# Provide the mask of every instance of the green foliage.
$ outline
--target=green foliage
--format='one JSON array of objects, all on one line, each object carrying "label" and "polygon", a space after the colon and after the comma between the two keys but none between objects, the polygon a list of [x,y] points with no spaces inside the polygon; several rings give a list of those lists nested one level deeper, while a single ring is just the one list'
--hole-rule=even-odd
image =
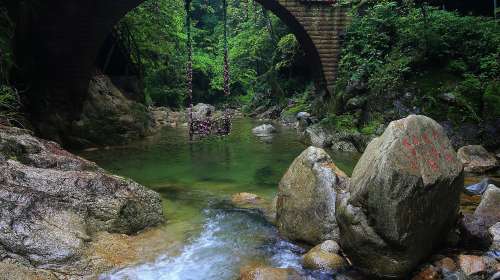
[{"label": "green foliage", "polygon": [[[228,19],[229,35],[228,39],[231,79],[231,95],[228,100],[223,94],[223,27],[221,2],[217,0],[193,0],[192,5],[193,69],[193,90],[194,102],[218,103],[216,102],[247,104],[253,102],[255,93],[270,92],[273,102],[281,102],[284,97],[302,93],[307,83],[300,76],[303,55],[296,40],[278,18],[265,12],[258,6],[254,9],[252,2],[228,1]],[[184,1],[180,0],[149,0],[127,15],[126,20],[133,28],[132,32],[138,43],[145,64],[146,72],[145,85],[147,94],[152,103],[177,107],[185,106],[187,102],[185,88],[185,66],[187,62]]]},{"label": "green foliage", "polygon": [[[336,98],[341,100],[336,104],[343,104],[355,94],[364,94],[368,96],[368,109],[374,112],[385,113],[391,109],[393,100],[408,92],[414,93],[414,97],[407,106],[420,108],[421,112],[437,119],[449,119],[458,123],[466,121],[478,122],[485,118],[482,111],[486,101],[486,90],[492,83],[496,85],[500,75],[500,29],[495,21],[487,18],[468,16],[461,16],[455,13],[423,5],[418,7],[412,0],[397,1],[385,1],[365,1],[354,8],[352,14],[353,20],[347,31],[346,41],[342,51],[343,55],[339,64],[339,74],[336,86]],[[362,89],[355,92],[346,91],[349,85],[363,85]],[[442,100],[444,94],[455,96],[455,100],[450,103]],[[339,112],[347,111],[344,107]]]},{"label": "green foliage", "polygon": [[20,113],[21,109],[21,105],[19,96],[16,90],[9,86],[5,85],[0,85],[0,121],[6,123],[16,125],[22,125],[22,114]]},{"label": "green foliage", "polygon": [[331,114],[326,117],[320,121],[320,124],[325,127],[337,130],[338,131],[355,131],[357,130],[354,124],[354,116],[350,114],[337,115]]},{"label": "green foliage", "polygon": [[183,105],[185,98],[184,94],[186,53],[185,50],[186,36],[184,30],[184,18],[185,14],[183,6],[183,1],[175,0],[149,0],[144,3],[129,13],[124,20],[128,23],[137,42],[145,69],[145,86],[146,94],[152,102],[161,105],[166,105],[176,107]]},{"label": "green foliage", "polygon": [[10,72],[14,66],[13,52],[12,47],[12,39],[14,34],[15,26],[9,17],[6,9],[0,5],[0,122],[15,125],[22,125],[21,102],[17,90],[10,85]]},{"label": "green foliage", "polygon": [[489,83],[487,87],[484,95],[485,113],[485,118],[487,119],[491,119],[496,117],[500,117],[500,81],[495,81],[497,82],[493,82]]},{"label": "green foliage", "polygon": [[361,133],[367,135],[371,135],[375,134],[377,130],[383,123],[383,116],[379,114],[378,114],[374,116],[373,116],[370,121],[367,122],[360,130]]},{"label": "green foliage", "polygon": [[14,64],[13,55],[11,44],[11,41],[13,37],[14,25],[10,19],[7,12],[5,8],[0,6],[0,79],[1,83],[9,83],[9,73]]},{"label": "green foliage", "polygon": [[293,34],[287,34],[281,38],[277,44],[277,51],[276,56],[278,56],[282,59],[276,63],[274,67],[277,71],[283,70],[292,67],[297,55],[301,53],[300,47],[298,42],[296,38]]},{"label": "green foliage", "polygon": [[300,112],[310,112],[311,106],[311,99],[313,98],[314,90],[314,85],[311,83],[304,91],[302,94],[297,94],[292,100],[293,104],[292,106],[287,108],[286,113],[295,115]]}]

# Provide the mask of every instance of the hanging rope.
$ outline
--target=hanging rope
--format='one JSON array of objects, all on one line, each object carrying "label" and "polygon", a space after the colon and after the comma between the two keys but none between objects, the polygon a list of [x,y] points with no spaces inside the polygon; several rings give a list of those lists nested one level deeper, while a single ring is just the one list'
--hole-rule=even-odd
[{"label": "hanging rope", "polygon": [[[231,130],[231,120],[229,110],[225,109],[222,118],[214,118],[211,116],[206,116],[206,118],[194,120],[193,115],[193,62],[192,47],[191,24],[191,0],[185,0],[186,19],[187,41],[187,46],[188,58],[186,70],[186,88],[189,101],[189,112],[188,116],[189,136],[189,140],[192,141],[195,135],[203,137],[213,134],[220,135],[228,135]],[[223,68],[224,90],[225,97],[230,95],[230,81],[229,58],[227,31],[227,0],[223,0],[224,41],[223,59],[224,64]]]},{"label": "hanging rope", "polygon": [[189,127],[189,139],[192,140],[193,136],[193,95],[192,97],[193,89],[193,84],[192,51],[191,25],[191,10],[190,8],[191,4],[191,0],[185,0],[186,21],[187,41],[187,45],[188,59],[186,69],[186,86],[189,103],[189,115],[188,119]]},{"label": "hanging rope", "polygon": [[243,0],[244,12],[244,18],[245,20],[248,19],[249,11],[249,3],[248,1],[250,0]]},{"label": "hanging rope", "polygon": [[224,67],[223,71],[224,79],[224,94],[227,96],[231,95],[230,94],[230,76],[228,51],[227,26],[227,0],[223,0],[223,13],[224,35]]}]

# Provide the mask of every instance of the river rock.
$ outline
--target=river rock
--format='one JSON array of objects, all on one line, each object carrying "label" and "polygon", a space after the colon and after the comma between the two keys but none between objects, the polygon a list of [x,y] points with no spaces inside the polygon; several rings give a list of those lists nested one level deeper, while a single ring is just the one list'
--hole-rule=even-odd
[{"label": "river rock", "polygon": [[52,269],[78,261],[81,256],[87,242],[91,241],[94,233],[101,231],[106,231],[115,233],[132,234],[150,226],[157,225],[163,221],[162,205],[158,194],[130,180],[108,174],[94,164],[70,153],[60,148],[58,144],[33,137],[29,131],[6,127],[0,127],[0,152],[3,158],[0,162],[0,181],[2,182],[0,190],[0,243],[1,259],[13,259],[38,267],[48,267]]},{"label": "river rock", "polygon": [[252,129],[252,133],[258,136],[267,136],[271,134],[276,132],[276,128],[273,125],[269,124],[263,124],[261,125],[256,127]]},{"label": "river rock", "polygon": [[418,274],[413,277],[412,280],[438,280],[442,279],[438,271],[435,267],[430,265],[421,270]]},{"label": "river rock", "polygon": [[305,131],[306,141],[313,146],[317,147],[322,148],[330,147],[332,144],[332,135],[324,128],[318,124],[317,124],[307,128]]},{"label": "river rock", "polygon": [[469,145],[460,148],[457,153],[460,160],[464,165],[464,169],[466,172],[477,173],[483,173],[490,170],[495,168],[498,166],[498,162],[494,155],[490,153],[483,147],[479,145]]},{"label": "river rock", "polygon": [[494,185],[490,184],[483,195],[480,203],[473,214],[465,214],[461,223],[462,231],[462,239],[466,246],[471,248],[484,249],[488,248],[491,244],[492,240],[488,230],[493,225],[500,221],[500,189]]},{"label": "river rock", "polygon": [[492,240],[492,244],[490,248],[491,251],[500,251],[500,222],[498,222],[492,226],[488,229],[488,231],[490,235]]},{"label": "river rock", "polygon": [[254,210],[262,214],[267,221],[274,224],[276,219],[276,205],[274,201],[270,202],[268,200],[264,199],[257,195],[251,193],[243,192],[232,195],[231,200],[232,205],[237,208],[242,209]]},{"label": "river rock", "polygon": [[158,130],[164,127],[168,126],[172,126],[172,122],[169,120],[169,116],[171,112],[170,108],[164,107],[153,107],[150,109],[150,113],[152,121],[152,128],[156,130]]},{"label": "river rock", "polygon": [[316,270],[320,269],[333,270],[338,270],[343,269],[347,267],[347,263],[342,256],[337,254],[340,248],[336,242],[332,240],[328,240],[314,247],[303,256],[303,263],[305,268]]},{"label": "river rock", "polygon": [[0,264],[0,280],[56,280],[60,279],[52,273],[48,271],[42,271],[38,270],[19,264],[7,261],[2,261]]},{"label": "river rock", "polygon": [[252,193],[242,192],[243,193],[238,193],[233,195],[231,198],[232,203],[236,204],[237,205],[243,205],[241,206],[248,205],[254,205],[262,203],[263,199],[257,195]]},{"label": "river rock", "polygon": [[462,166],[441,126],[433,120],[425,116],[411,115],[403,119],[391,122],[383,134],[370,143],[355,168],[348,191],[339,195],[336,210],[341,239],[341,246],[353,264],[365,272],[379,277],[394,278],[406,277],[419,262],[430,255],[434,247],[443,241],[458,218],[459,198],[464,182]]},{"label": "river rock", "polygon": [[298,122],[298,127],[300,131],[302,131],[313,123],[313,121],[310,114],[306,112],[300,112],[296,114],[296,119]]},{"label": "river rock", "polygon": [[[213,115],[215,111],[215,107],[214,106],[202,103],[199,103],[192,107],[192,116],[193,120],[203,120]],[[189,114],[189,109],[188,112]]]},{"label": "river rock", "polygon": [[465,187],[464,192],[468,195],[482,195],[486,190],[491,183],[491,181],[489,178],[485,178],[478,183],[470,185]]},{"label": "river rock", "polygon": [[500,220],[500,188],[492,184],[490,184],[484,194],[478,207],[474,213],[477,216],[481,216],[485,221],[486,219],[491,222],[489,222],[489,227]]},{"label": "river rock", "polygon": [[483,257],[479,256],[471,255],[459,255],[458,258],[458,265],[461,271],[468,277],[472,276],[472,275],[485,272],[487,268],[486,264]]},{"label": "river rock", "polygon": [[310,120],[311,114],[310,114],[307,112],[298,112],[296,116],[297,120],[306,120],[304,121]]},{"label": "river rock", "polygon": [[280,117],[282,109],[282,107],[278,105],[277,105],[269,107],[267,110],[257,115],[256,118],[260,120],[272,120],[277,119]]},{"label": "river rock", "polygon": [[457,270],[457,266],[455,262],[452,258],[448,257],[445,257],[439,260],[434,263],[437,269],[443,274],[448,274],[456,271]]},{"label": "river rock", "polygon": [[317,244],[325,240],[338,240],[339,236],[337,222],[335,216],[335,209],[337,188],[345,188],[348,183],[348,178],[343,171],[336,167],[329,155],[322,148],[309,147],[298,156],[293,162],[279,183],[279,187],[277,197],[277,211],[276,216],[278,228],[280,233],[291,240],[302,241],[313,244]]},{"label": "river rock", "polygon": [[240,280],[305,280],[305,278],[300,275],[297,271],[291,268],[276,268],[264,266],[254,265],[248,265],[250,266],[245,266],[240,269]]},{"label": "river rock", "polygon": [[126,97],[123,91],[122,91],[114,85],[110,78],[105,75],[99,74],[91,78],[87,97],[83,105],[81,117],[71,124],[71,129],[68,129],[66,139],[61,139],[61,141],[75,147],[80,148],[92,146],[119,145],[127,143],[132,140],[141,138],[152,133],[154,123],[151,115],[146,106],[141,103]]},{"label": "river rock", "polygon": [[330,148],[334,150],[346,152],[363,152],[367,145],[371,140],[374,137],[370,135],[364,135],[356,131],[339,131],[335,129],[325,127],[319,123],[309,126],[303,133],[303,138],[306,143],[316,147],[325,148]]}]

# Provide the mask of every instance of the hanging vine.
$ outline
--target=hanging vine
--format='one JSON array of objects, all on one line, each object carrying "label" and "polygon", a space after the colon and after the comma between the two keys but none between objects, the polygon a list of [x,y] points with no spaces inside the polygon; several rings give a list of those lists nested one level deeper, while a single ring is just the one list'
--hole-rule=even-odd
[{"label": "hanging vine", "polygon": [[[193,119],[193,54],[192,45],[191,22],[191,0],[185,0],[186,19],[187,41],[187,46],[188,58],[186,70],[186,88],[189,101],[188,117],[189,133],[189,140],[192,141],[195,135],[202,137],[205,137],[213,134],[218,135],[225,135],[229,134],[232,126],[230,114],[228,109],[225,109],[222,118],[217,118],[210,115],[205,116],[203,119]],[[223,60],[224,92],[225,96],[230,96],[230,79],[229,62],[227,22],[227,0],[223,0],[224,41]]]},{"label": "hanging vine", "polygon": [[188,58],[186,68],[186,87],[189,103],[189,114],[188,118],[189,128],[189,139],[192,140],[193,136],[193,95],[192,97],[193,91],[193,62],[192,49],[191,26],[191,0],[185,0],[186,22],[187,42],[187,46]]},{"label": "hanging vine", "polygon": [[228,47],[227,28],[227,0],[223,0],[223,13],[224,35],[224,66],[223,72],[224,78],[224,94],[227,96],[231,95],[230,94],[230,80],[229,59]]}]

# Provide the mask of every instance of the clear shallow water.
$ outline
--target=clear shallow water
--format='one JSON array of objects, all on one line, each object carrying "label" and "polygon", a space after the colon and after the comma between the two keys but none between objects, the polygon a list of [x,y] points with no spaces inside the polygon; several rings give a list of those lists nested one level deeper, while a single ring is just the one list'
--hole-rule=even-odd
[{"label": "clear shallow water", "polygon": [[[181,241],[185,245],[177,252],[166,252],[153,262],[131,267],[102,276],[102,279],[221,279],[235,279],[239,274],[240,266],[253,262],[259,262],[278,267],[293,267],[318,279],[328,276],[302,271],[300,265],[300,257],[304,250],[279,238],[275,228],[253,213],[238,211],[229,207],[225,203],[233,193],[244,192],[255,193],[270,200],[276,192],[278,183],[284,173],[293,160],[297,156],[307,147],[299,141],[295,130],[282,128],[272,139],[263,139],[252,135],[251,129],[258,124],[248,119],[239,119],[234,121],[234,128],[230,136],[223,138],[208,139],[188,144],[186,128],[168,128],[155,137],[124,147],[82,153],[83,156],[98,163],[102,167],[116,174],[131,178],[148,187],[157,191],[162,195],[169,234],[169,238]],[[350,175],[357,156],[350,154],[334,154],[334,162]]]}]

